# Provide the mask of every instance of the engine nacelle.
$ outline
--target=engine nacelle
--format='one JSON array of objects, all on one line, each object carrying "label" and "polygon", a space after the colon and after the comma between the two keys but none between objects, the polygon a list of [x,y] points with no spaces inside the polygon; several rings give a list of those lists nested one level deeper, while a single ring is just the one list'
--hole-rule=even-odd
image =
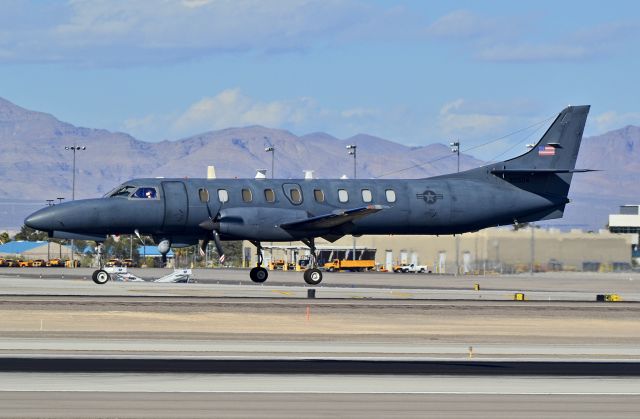
[{"label": "engine nacelle", "polygon": [[307,219],[308,215],[306,211],[294,209],[285,209],[258,207],[251,207],[247,208],[230,208],[220,211],[219,224],[219,231],[223,236],[237,238],[251,239],[267,241],[271,240],[276,241],[283,241],[296,239],[291,233],[279,227],[279,223]]}]

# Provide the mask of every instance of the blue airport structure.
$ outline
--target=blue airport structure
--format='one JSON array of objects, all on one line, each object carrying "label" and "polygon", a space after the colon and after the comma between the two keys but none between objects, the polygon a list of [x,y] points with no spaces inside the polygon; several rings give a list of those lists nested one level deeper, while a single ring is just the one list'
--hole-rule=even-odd
[{"label": "blue airport structure", "polygon": [[0,246],[0,254],[20,254],[37,248],[44,245],[48,245],[46,241],[11,241]]},{"label": "blue airport structure", "polygon": [[[146,256],[147,257],[161,257],[162,255],[159,251],[157,247],[158,246],[140,246],[136,249],[138,250],[138,254],[142,257]],[[175,256],[172,250],[171,250],[167,253],[167,257],[171,258]]]}]

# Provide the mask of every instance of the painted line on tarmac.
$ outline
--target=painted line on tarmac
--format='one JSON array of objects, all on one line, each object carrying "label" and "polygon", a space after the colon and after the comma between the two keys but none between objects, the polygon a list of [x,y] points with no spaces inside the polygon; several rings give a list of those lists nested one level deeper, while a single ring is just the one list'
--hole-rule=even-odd
[{"label": "painted line on tarmac", "polygon": [[179,394],[319,394],[374,395],[482,395],[491,396],[498,395],[521,396],[632,396],[640,396],[640,392],[526,392],[522,392],[458,391],[359,391],[344,390],[346,391],[334,390],[323,391],[315,390],[201,390],[140,390],[130,391],[101,389],[97,390],[93,389],[74,389],[76,390],[52,389],[32,390],[21,388],[0,388],[0,393],[5,392],[28,393],[94,393],[99,391],[101,393],[120,393],[135,394],[140,393]]}]

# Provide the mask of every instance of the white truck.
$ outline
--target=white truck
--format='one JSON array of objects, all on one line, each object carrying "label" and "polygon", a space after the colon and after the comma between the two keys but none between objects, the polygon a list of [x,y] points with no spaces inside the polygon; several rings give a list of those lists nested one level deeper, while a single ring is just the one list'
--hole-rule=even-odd
[{"label": "white truck", "polygon": [[407,273],[425,273],[430,272],[430,271],[427,265],[407,264],[402,264],[404,265],[397,266],[394,270],[394,272]]}]

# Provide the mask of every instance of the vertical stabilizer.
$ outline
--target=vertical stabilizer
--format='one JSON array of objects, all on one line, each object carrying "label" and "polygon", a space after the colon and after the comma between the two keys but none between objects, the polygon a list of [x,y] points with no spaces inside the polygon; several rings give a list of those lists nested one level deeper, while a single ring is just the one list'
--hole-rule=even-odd
[{"label": "vertical stabilizer", "polygon": [[536,145],[528,152],[520,156],[497,164],[503,165],[502,169],[515,170],[528,169],[570,171],[574,169],[580,146],[585,125],[590,106],[569,106],[562,111]]}]

